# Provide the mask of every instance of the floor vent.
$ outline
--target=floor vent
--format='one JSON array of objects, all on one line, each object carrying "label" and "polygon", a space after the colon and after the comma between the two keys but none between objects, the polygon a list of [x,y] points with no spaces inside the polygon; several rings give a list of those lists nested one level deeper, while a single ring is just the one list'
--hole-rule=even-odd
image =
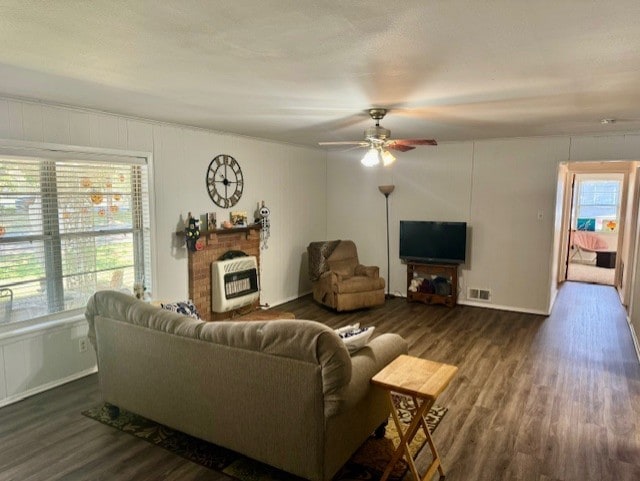
[{"label": "floor vent", "polygon": [[487,289],[469,288],[468,291],[468,299],[478,300],[483,301],[491,301],[491,291]]}]

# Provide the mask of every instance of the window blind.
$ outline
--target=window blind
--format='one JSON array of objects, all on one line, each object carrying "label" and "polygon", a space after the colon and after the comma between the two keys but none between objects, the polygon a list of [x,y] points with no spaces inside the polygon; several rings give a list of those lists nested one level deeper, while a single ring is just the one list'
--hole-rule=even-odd
[{"label": "window blind", "polygon": [[151,289],[149,207],[147,167],[134,157],[129,164],[120,157],[109,160],[108,156],[83,160],[77,154],[70,159],[51,156],[9,156],[0,154],[0,322],[21,321],[85,307],[88,298],[98,289],[133,289],[134,283],[143,283]]},{"label": "window blind", "polygon": [[610,220],[617,223],[619,219],[621,198],[622,182],[618,180],[581,180],[578,184],[578,190],[576,210],[576,218],[590,218],[595,219],[595,230],[605,230],[606,222]]}]

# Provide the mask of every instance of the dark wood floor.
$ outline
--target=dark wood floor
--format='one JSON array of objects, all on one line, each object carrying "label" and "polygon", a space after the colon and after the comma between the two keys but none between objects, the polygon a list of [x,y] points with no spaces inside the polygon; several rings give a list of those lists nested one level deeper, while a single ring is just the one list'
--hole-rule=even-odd
[{"label": "dark wood floor", "polygon": [[[339,315],[314,304],[308,297],[280,306],[303,318],[315,319],[336,327],[355,322],[376,326],[376,332],[396,332],[409,340],[410,354],[459,366],[458,376],[437,401],[450,409],[434,436],[445,466],[448,481],[503,480],[568,481],[599,480],[640,481],[640,369],[622,308],[613,287],[567,283],[561,290],[551,317],[547,317],[460,306],[453,309],[409,303],[402,299],[389,300],[383,308]],[[81,410],[99,403],[97,379],[94,375],[0,409],[0,480],[219,480],[228,478],[194,464],[147,443],[79,415]]]}]

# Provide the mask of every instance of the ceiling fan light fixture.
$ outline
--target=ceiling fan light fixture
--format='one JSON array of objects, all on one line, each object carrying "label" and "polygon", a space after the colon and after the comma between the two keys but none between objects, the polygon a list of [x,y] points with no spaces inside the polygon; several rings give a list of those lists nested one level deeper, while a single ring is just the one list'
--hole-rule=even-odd
[{"label": "ceiling fan light fixture", "polygon": [[352,141],[319,142],[320,146],[345,146],[349,145],[366,148],[367,151],[360,161],[365,166],[372,167],[382,163],[387,166],[395,162],[396,158],[389,150],[404,152],[415,149],[416,146],[429,145],[435,146],[438,143],[433,139],[390,139],[391,132],[380,125],[380,120],[387,114],[387,109],[381,108],[373,108],[368,110],[370,117],[375,121],[375,125],[364,130],[364,140]]},{"label": "ceiling fan light fixture", "polygon": [[361,164],[367,167],[372,167],[380,163],[381,159],[380,158],[380,154],[377,148],[371,147],[364,156],[361,160]]},{"label": "ceiling fan light fixture", "polygon": [[381,155],[382,159],[383,166],[387,166],[395,162],[396,158],[396,157],[387,150],[384,150]]},{"label": "ceiling fan light fixture", "polygon": [[391,132],[387,129],[378,125],[371,127],[364,130],[364,136],[366,140],[377,142],[382,142],[390,137]]}]

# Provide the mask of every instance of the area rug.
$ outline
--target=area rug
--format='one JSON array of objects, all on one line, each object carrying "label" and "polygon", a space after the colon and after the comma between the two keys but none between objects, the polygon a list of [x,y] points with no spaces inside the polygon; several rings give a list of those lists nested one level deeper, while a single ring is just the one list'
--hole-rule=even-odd
[{"label": "area rug", "polygon": [[[110,419],[108,408],[104,406],[97,406],[81,413],[85,416],[159,446],[189,460],[242,481],[295,481],[299,478],[229,450],[188,435],[122,409],[116,419]],[[370,437],[335,476],[333,481],[360,480],[374,481],[380,478],[399,440],[399,436],[391,417],[384,438],[378,439]],[[401,421],[408,424],[413,403],[409,397],[397,395],[394,400],[398,407]],[[446,408],[434,405],[427,415],[427,422],[430,432],[433,432],[447,412]],[[396,464],[389,478],[392,481],[399,481],[404,475],[408,468],[404,459]],[[409,448],[414,455],[424,446],[426,438],[420,429]]]},{"label": "area rug", "polygon": [[615,269],[603,268],[593,265],[589,265],[572,262],[568,266],[567,280],[580,282],[584,282],[605,285],[615,285]]}]

